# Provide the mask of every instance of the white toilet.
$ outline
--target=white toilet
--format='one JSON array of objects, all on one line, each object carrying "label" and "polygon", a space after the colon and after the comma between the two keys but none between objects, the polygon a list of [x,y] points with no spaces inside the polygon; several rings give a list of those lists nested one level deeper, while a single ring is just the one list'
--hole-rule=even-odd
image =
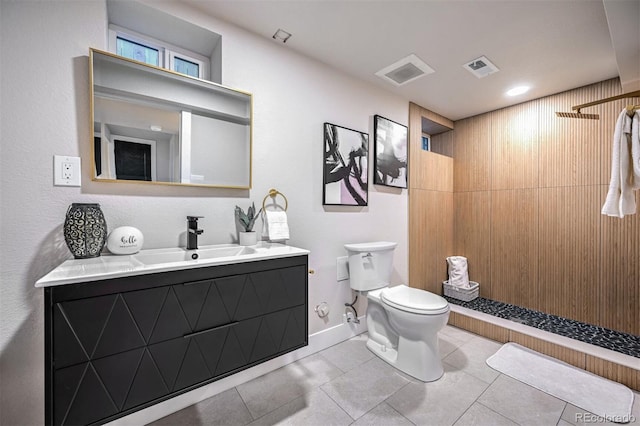
[{"label": "white toilet", "polygon": [[398,244],[393,242],[373,242],[345,245],[348,254],[350,285],[353,290],[367,295],[368,303],[366,314],[369,338],[366,346],[376,355],[398,369],[422,381],[428,382],[439,379],[443,373],[442,363],[439,355],[437,333],[447,324],[450,309],[447,301],[441,296],[422,290],[402,285],[389,287],[392,270],[393,251]]}]

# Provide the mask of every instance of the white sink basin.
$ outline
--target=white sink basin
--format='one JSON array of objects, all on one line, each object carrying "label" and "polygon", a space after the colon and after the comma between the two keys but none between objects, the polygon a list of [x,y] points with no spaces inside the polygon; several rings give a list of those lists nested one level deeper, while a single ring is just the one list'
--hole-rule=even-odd
[{"label": "white sink basin", "polygon": [[183,248],[145,249],[136,254],[122,256],[106,254],[97,258],[87,259],[74,259],[68,260],[36,282],[36,287],[45,287],[114,278],[187,269],[248,262],[309,254],[308,250],[277,243],[261,242],[254,246],[247,247],[234,244],[226,244],[203,246],[196,250],[187,250]]},{"label": "white sink basin", "polygon": [[204,248],[193,250],[188,250],[181,248],[151,250],[147,250],[133,256],[135,259],[145,265],[152,265],[165,264],[179,262],[195,262],[203,260],[214,259],[228,257],[233,257],[257,253],[254,249],[249,247],[231,246]]}]

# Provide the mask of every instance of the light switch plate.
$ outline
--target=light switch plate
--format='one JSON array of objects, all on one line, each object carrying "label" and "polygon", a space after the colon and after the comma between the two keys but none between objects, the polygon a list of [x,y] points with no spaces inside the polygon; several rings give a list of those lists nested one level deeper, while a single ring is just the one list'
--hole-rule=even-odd
[{"label": "light switch plate", "polygon": [[349,279],[348,262],[348,256],[344,256],[342,257],[338,257],[336,262],[337,268],[337,281],[342,281],[347,280]]},{"label": "light switch plate", "polygon": [[55,155],[54,158],[54,186],[62,186],[81,187],[81,161],[80,157],[63,156]]}]

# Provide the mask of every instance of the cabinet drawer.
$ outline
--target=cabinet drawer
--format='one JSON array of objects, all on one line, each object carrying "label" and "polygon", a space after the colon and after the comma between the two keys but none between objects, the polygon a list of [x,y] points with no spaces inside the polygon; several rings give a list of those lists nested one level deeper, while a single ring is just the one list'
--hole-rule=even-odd
[{"label": "cabinet drawer", "polygon": [[300,284],[306,281],[307,268],[303,265],[286,268],[258,272],[178,285],[174,287],[189,323],[194,331],[202,330],[232,321],[240,321],[306,303],[306,286]]},{"label": "cabinet drawer", "polygon": [[234,322],[159,343],[59,369],[54,372],[55,394],[53,411],[55,425],[88,424],[95,421],[138,406],[167,395],[223,376],[306,343],[305,304],[239,322]]},{"label": "cabinet drawer", "polygon": [[53,407],[54,425],[68,425],[89,424],[122,411],[166,395],[169,391],[161,377],[155,362],[146,348],[141,348],[56,370],[54,374],[54,402]]}]

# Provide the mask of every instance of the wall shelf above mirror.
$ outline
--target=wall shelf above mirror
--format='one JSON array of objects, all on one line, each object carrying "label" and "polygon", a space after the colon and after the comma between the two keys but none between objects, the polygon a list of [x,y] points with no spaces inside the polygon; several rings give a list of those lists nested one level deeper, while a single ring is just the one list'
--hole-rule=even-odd
[{"label": "wall shelf above mirror", "polygon": [[165,184],[247,189],[251,188],[252,142],[252,94],[245,92],[94,49],[90,49],[90,81],[93,140],[93,180],[113,182],[135,181]]}]

